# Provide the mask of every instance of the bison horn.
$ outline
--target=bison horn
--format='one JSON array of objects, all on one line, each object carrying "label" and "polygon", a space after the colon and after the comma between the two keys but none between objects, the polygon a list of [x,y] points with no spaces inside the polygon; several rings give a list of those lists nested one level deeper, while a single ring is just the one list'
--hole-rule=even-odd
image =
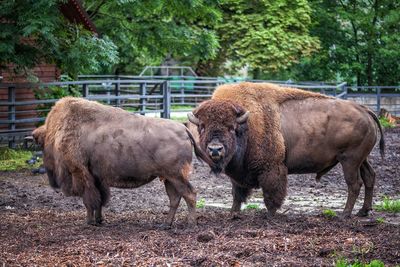
[{"label": "bison horn", "polygon": [[247,111],[245,113],[236,119],[236,122],[239,124],[241,124],[247,121],[248,118],[250,113],[251,112]]},{"label": "bison horn", "polygon": [[200,122],[199,119],[191,112],[187,114],[187,116],[190,122],[191,122],[196,125],[199,125]]}]

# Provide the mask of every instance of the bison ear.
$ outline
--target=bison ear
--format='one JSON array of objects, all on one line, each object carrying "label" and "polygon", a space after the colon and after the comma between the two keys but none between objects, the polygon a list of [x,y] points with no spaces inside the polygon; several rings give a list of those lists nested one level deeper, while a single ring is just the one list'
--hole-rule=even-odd
[{"label": "bison ear", "polygon": [[189,121],[198,126],[200,123],[199,119],[191,112],[187,114],[187,116],[189,120]]},{"label": "bison ear", "polygon": [[248,119],[250,113],[251,112],[247,111],[245,113],[240,116],[236,118],[236,122],[239,124],[241,124],[245,123]]}]

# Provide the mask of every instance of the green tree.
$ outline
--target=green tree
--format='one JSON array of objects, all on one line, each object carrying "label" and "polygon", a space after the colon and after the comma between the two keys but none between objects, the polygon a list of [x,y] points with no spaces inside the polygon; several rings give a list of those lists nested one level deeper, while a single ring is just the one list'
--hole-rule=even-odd
[{"label": "green tree", "polygon": [[302,80],[306,79],[317,80],[346,80],[349,84],[366,85],[398,85],[400,77],[400,2],[387,0],[311,0],[311,5],[313,9],[312,17],[314,21],[311,30],[312,35],[318,37],[321,42],[321,50],[311,57],[303,58],[299,64],[291,68],[290,72],[297,79]]},{"label": "green tree", "polygon": [[84,6],[100,32],[108,35],[118,47],[118,51],[121,59],[115,67],[115,72],[138,73],[145,65],[159,65],[168,56],[190,64],[195,64],[200,60],[205,60],[215,57],[218,46],[218,40],[213,27],[220,17],[220,13],[214,1],[208,0],[160,0],[148,1],[126,0],[112,1],[84,0]]},{"label": "green tree", "polygon": [[63,72],[75,76],[81,73],[89,73],[109,68],[118,61],[118,54],[115,46],[111,40],[104,35],[100,38],[76,25],[72,25],[64,19],[58,8],[60,1],[54,0],[9,0],[11,1],[0,1],[0,16],[1,20],[0,27],[0,66],[4,67],[9,64],[13,64],[16,72],[22,72],[29,73],[29,69],[41,62],[55,63],[61,68]]},{"label": "green tree", "polygon": [[221,0],[221,7],[223,15],[223,19],[221,23],[217,24],[216,29],[221,41],[221,47],[218,60],[221,62],[229,60],[233,69],[237,69],[248,65],[253,72],[254,78],[261,78],[262,73],[274,73],[285,69],[297,62],[302,57],[309,55],[318,49],[319,45],[317,38],[309,36],[309,29],[311,23],[310,16],[311,10],[306,0],[277,0],[279,1],[265,0],[250,1],[242,0]]}]

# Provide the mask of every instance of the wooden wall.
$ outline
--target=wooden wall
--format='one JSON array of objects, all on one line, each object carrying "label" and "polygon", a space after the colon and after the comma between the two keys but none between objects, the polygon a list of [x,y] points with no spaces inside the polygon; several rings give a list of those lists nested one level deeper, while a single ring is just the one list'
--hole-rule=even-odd
[{"label": "wooden wall", "polygon": [[[35,75],[39,78],[40,82],[50,82],[58,80],[60,73],[58,69],[55,65],[49,64],[40,64],[32,70]],[[14,74],[12,70],[12,66],[10,65],[9,69],[4,70],[0,70],[0,76],[3,76],[3,80],[0,81],[2,83],[11,83],[16,84],[27,83],[26,77],[22,75],[18,75]],[[21,88],[16,90],[16,101],[27,101],[35,99],[34,93],[32,88],[26,87],[28,88]],[[35,110],[37,106],[31,105],[29,106],[22,106],[16,107],[16,111],[23,111],[25,112],[16,115],[16,119],[31,118],[36,116]],[[8,88],[0,88],[0,101],[8,101]],[[0,120],[8,118],[7,113],[3,113],[8,111],[7,107],[0,106]],[[16,129],[34,128],[36,124],[31,123],[29,124],[17,124]],[[0,130],[8,129],[8,125],[0,125]]]}]

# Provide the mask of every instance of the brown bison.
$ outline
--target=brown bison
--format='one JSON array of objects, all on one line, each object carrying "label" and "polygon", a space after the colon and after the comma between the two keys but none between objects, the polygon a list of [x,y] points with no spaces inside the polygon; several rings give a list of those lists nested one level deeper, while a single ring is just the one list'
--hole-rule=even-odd
[{"label": "brown bison", "polygon": [[45,124],[33,132],[34,139],[43,147],[44,156],[43,160],[48,176],[50,185],[55,188],[60,188],[66,196],[83,196],[83,202],[87,210],[87,224],[99,224],[103,221],[101,209],[109,201],[110,191],[109,187],[130,188],[135,188],[148,183],[157,177],[164,181],[166,190],[170,201],[170,208],[167,218],[167,224],[172,223],[182,196],[185,200],[189,209],[188,220],[191,224],[195,222],[195,210],[196,194],[188,180],[191,166],[193,144],[197,155],[209,160],[196,145],[190,133],[184,125],[169,120],[133,115],[121,109],[103,105],[95,102],[77,98],[66,97],[57,102],[48,115]]},{"label": "brown bison", "polygon": [[212,170],[217,173],[224,171],[231,178],[233,198],[232,213],[239,212],[242,203],[246,201],[252,189],[262,187],[265,205],[272,216],[282,204],[286,195],[288,174],[316,173],[318,179],[339,163],[341,163],[348,188],[348,196],[343,216],[350,216],[362,184],[365,186],[365,194],[364,203],[358,215],[367,216],[372,207],[372,202],[375,174],[367,159],[377,140],[378,130],[381,134],[380,144],[381,156],[384,152],[384,141],[381,127],[375,114],[365,107],[356,103],[298,89],[285,88],[271,84],[242,83],[231,85],[224,85],[217,88],[210,100],[204,102],[188,116],[189,120],[197,126],[200,137],[200,148],[207,152],[213,161]]}]

